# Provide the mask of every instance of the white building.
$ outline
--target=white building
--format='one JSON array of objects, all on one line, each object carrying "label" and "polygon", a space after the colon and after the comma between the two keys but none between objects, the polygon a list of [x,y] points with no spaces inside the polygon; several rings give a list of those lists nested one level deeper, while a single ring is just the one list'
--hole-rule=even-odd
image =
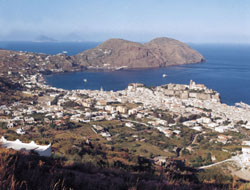
[{"label": "white building", "polygon": [[24,143],[22,142],[18,139],[14,141],[10,141],[6,140],[2,135],[2,139],[1,137],[0,142],[4,148],[13,149],[18,151],[21,150],[30,151],[32,150],[36,152],[41,156],[45,156],[47,157],[51,156],[51,144],[43,146],[42,145],[38,145],[33,141],[32,141],[29,143]]}]

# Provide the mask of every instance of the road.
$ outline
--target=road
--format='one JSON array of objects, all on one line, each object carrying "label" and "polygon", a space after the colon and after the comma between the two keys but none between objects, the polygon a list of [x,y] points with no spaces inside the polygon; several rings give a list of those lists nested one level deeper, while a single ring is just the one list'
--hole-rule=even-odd
[{"label": "road", "polygon": [[182,154],[182,152],[184,149],[189,147],[196,142],[197,138],[198,137],[200,133],[199,133],[195,135],[192,141],[188,146],[181,148],[179,152],[177,152],[178,155],[176,156],[181,156]]},{"label": "road", "polygon": [[236,161],[232,158],[230,158],[225,160],[209,165],[200,167],[197,169],[205,169],[218,165],[222,164],[226,162],[232,161]]}]

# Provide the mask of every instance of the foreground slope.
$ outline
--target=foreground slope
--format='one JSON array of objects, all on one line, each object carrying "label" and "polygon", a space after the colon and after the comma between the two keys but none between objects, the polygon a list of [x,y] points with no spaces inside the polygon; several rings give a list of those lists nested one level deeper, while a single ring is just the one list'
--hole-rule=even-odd
[{"label": "foreground slope", "polygon": [[99,166],[95,166],[89,163],[67,164],[63,161],[59,159],[40,157],[34,154],[28,154],[24,152],[18,152],[11,150],[0,148],[0,189],[19,190],[47,190],[51,189],[58,190],[64,189],[65,190],[79,190],[77,189],[96,190],[102,189],[115,190],[136,189],[140,190],[163,189],[172,189],[176,190],[187,189],[228,189],[231,187],[227,184],[209,183],[205,183],[197,181],[197,178],[192,168],[186,167],[180,161],[172,160],[164,168],[161,175],[155,173],[152,169],[148,170],[143,164],[137,166],[139,170],[125,170],[119,167],[118,165],[104,168]]}]

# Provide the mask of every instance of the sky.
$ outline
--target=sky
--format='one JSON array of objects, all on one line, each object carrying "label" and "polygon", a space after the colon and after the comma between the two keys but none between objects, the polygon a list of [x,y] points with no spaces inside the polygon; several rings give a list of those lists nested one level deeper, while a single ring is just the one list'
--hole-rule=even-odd
[{"label": "sky", "polygon": [[72,41],[76,40],[91,41],[103,41],[112,38],[121,38],[141,42],[145,42],[157,37],[171,37],[185,42],[202,43],[250,43],[250,0],[0,0],[0,41],[6,41],[13,40],[24,41],[37,40],[42,34],[60,41]]}]

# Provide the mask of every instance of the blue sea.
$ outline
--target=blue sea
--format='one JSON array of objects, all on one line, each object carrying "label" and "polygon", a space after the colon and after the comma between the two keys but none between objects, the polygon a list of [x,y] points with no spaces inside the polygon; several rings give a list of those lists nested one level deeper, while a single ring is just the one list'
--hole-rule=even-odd
[{"label": "blue sea", "polygon": [[[164,68],[133,70],[111,71],[95,72],[91,71],[49,75],[51,76],[46,76],[47,83],[53,86],[70,90],[75,89],[100,89],[117,91],[126,88],[129,83],[134,83],[136,82],[143,83],[148,86],[155,86],[170,83],[188,84],[191,79],[198,83],[205,84],[208,88],[212,88],[220,93],[222,102],[231,105],[241,101],[250,104],[250,45],[222,44],[188,44],[193,48],[203,54],[206,59],[206,62],[202,63],[177,66],[172,66]],[[98,42],[66,43],[54,43],[14,42],[0,42],[0,48],[52,54],[59,53],[63,51],[67,51],[69,55],[72,55],[97,46]],[[166,78],[161,77],[163,74],[167,74]],[[83,83],[83,79],[87,79],[87,83]]]},{"label": "blue sea", "polygon": [[64,51],[68,51],[67,55],[74,55],[88,49],[96,47],[99,43],[100,42],[33,42],[17,41],[19,42],[13,41],[3,41],[1,42],[0,43],[0,48],[9,50],[18,51],[24,51],[38,53],[42,53],[55,55],[56,54],[61,53]]}]

